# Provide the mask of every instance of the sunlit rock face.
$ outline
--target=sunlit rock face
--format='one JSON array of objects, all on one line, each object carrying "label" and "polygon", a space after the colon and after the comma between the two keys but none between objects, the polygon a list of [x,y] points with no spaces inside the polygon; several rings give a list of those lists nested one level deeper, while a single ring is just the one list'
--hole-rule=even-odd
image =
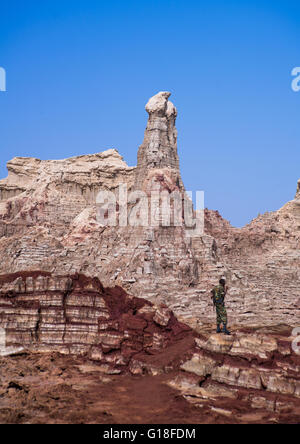
[{"label": "sunlit rock face", "polygon": [[[213,412],[220,408],[219,413],[236,422],[240,420],[262,422],[266,421],[269,415],[275,415],[277,423],[284,419],[282,415],[286,414],[290,421],[296,422],[300,412],[300,388],[299,373],[300,357],[293,350],[292,344],[295,339],[289,328],[282,326],[275,328],[268,328],[242,330],[234,331],[231,337],[218,334],[211,335],[205,331],[196,340],[196,349],[192,357],[181,365],[182,373],[176,376],[169,384],[181,392],[184,397],[194,405],[201,407],[205,406],[210,407]],[[255,415],[267,415],[261,417]]]},{"label": "sunlit rock face", "polygon": [[11,350],[11,354],[23,352],[59,352],[63,354],[82,355],[103,365],[103,369],[108,373],[116,374],[125,371],[131,366],[133,357],[137,360],[138,356],[142,359],[144,355],[155,353],[175,343],[190,334],[190,328],[178,322],[171,311],[162,307],[157,307],[144,299],[132,297],[119,287],[105,288],[97,278],[89,278],[83,275],[60,276],[45,272],[34,271],[0,276],[0,326],[6,332],[4,355]]},{"label": "sunlit rock face", "polygon": [[177,132],[175,124],[177,115],[177,110],[171,101],[168,100],[171,94],[168,92],[160,92],[151,98],[146,105],[146,110],[149,116],[147,125],[144,136],[144,140],[138,151],[136,172],[134,189],[144,191],[149,196],[152,191],[168,192],[169,194],[180,193],[183,199],[184,188],[180,174],[179,163],[179,159],[177,151]]},{"label": "sunlit rock face", "polygon": [[179,165],[179,160],[177,152],[177,131],[175,125],[177,115],[177,111],[173,103],[168,100],[171,94],[168,92],[160,92],[149,100],[146,106],[146,110],[149,115],[147,126],[145,131],[144,140],[138,151],[138,161],[136,175],[136,188],[143,189],[145,181],[147,181],[149,174],[153,175],[153,171],[166,170],[178,186],[182,184],[180,176]]}]

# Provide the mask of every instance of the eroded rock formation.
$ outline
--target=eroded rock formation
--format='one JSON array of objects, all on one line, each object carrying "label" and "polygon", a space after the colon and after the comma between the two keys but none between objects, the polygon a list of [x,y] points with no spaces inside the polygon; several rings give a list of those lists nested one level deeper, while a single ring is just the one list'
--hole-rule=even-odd
[{"label": "eroded rock formation", "polygon": [[139,149],[137,159],[138,160],[137,167],[135,185],[137,189],[141,190],[146,188],[146,183],[156,175],[165,176],[178,188],[183,187],[179,167],[179,159],[177,151],[177,131],[175,125],[177,114],[176,107],[167,99],[172,95],[168,92],[160,92],[149,100],[146,107],[149,117],[144,137],[143,143]]},{"label": "eroded rock formation", "polygon": [[171,311],[165,307],[155,307],[149,302],[143,299],[128,296],[124,290],[119,287],[111,288],[104,288],[97,278],[92,279],[82,275],[64,276],[54,276],[46,272],[24,272],[0,277],[0,324],[6,333],[6,347],[15,348],[19,354],[21,347],[27,351],[81,355],[99,362],[106,373],[117,374],[129,368],[133,371],[136,361],[146,355],[153,354],[179,341],[183,337],[191,334],[189,327],[178,322]]},{"label": "eroded rock formation", "polygon": [[[118,219],[123,209],[118,185],[126,185],[128,193],[142,191],[148,198],[152,192],[178,193],[180,201],[186,195],[181,178],[177,151],[176,108],[169,100],[170,92],[160,92],[145,105],[149,118],[143,142],[139,149],[137,167],[128,167],[116,150],[68,159],[43,161],[29,158],[16,158],[8,163],[8,177],[0,182],[0,329],[0,368],[0,419],[6,422],[40,422],[49,416],[57,423],[63,420],[53,411],[60,402],[58,392],[81,409],[79,421],[100,421],[123,421],[128,415],[128,400],[138,408],[131,411],[131,422],[147,422],[150,412],[158,411],[159,422],[174,420],[173,408],[179,421],[184,417],[184,422],[259,422],[299,422],[300,377],[300,357],[291,345],[297,340],[292,328],[300,323],[300,205],[299,182],[295,199],[276,212],[260,216],[242,229],[234,228],[215,211],[204,210],[204,232],[191,236],[189,227],[176,225],[173,219],[167,227],[160,215],[152,220],[151,205],[147,225],[108,226],[98,220],[96,198],[100,190],[114,192]],[[228,313],[233,336],[211,335],[215,316],[209,292],[222,275],[226,277],[230,290],[227,296]],[[128,394],[123,406],[118,394],[114,398],[104,385],[108,382]],[[163,411],[156,403],[156,393],[164,394],[167,408]],[[141,387],[140,397],[134,395],[128,374]],[[106,405],[104,414],[95,394],[99,389]],[[69,421],[76,421],[73,411],[64,413]],[[110,377],[99,385],[99,372]],[[128,215],[136,202],[128,199]],[[137,382],[144,375],[151,379],[146,382]],[[153,383],[153,396],[148,390]],[[45,387],[43,378],[50,378]]]},{"label": "eroded rock formation", "polygon": [[298,326],[300,318],[299,314],[300,224],[299,185],[296,198],[277,211],[260,216],[242,229],[235,229],[216,212],[205,210],[205,230],[201,235],[190,237],[185,226],[164,226],[159,219],[155,225],[150,219],[148,227],[138,226],[102,226],[97,219],[96,195],[100,190],[115,191],[118,206],[118,185],[127,184],[128,191],[140,189],[148,195],[153,190],[164,191],[170,194],[177,190],[183,196],[184,188],[180,175],[175,124],[177,110],[169,100],[170,93],[161,92],[149,100],[146,106],[149,118],[143,142],[139,149],[137,167],[128,167],[116,150],[109,150],[102,153],[57,161],[17,158],[8,163],[9,174],[7,179],[0,181],[0,251],[1,255],[0,274],[38,269],[60,275],[81,273],[100,280],[105,287],[120,286],[132,294],[158,304],[163,303],[172,309],[177,316],[195,329],[213,321],[215,316],[209,296],[210,290],[222,274],[227,278],[230,289],[228,296],[228,311],[231,322],[247,325],[274,325],[280,323]]},{"label": "eroded rock formation", "polygon": [[281,326],[276,328],[262,328],[255,331],[250,329],[235,331],[233,336],[213,335],[203,333],[196,340],[197,350],[192,357],[180,367],[186,373],[178,375],[170,384],[179,389],[188,400],[197,405],[210,405],[212,409],[217,408],[213,401],[222,398],[224,402],[219,405],[223,410],[222,414],[230,417],[237,402],[248,406],[248,416],[251,409],[260,409],[265,412],[290,413],[294,412],[299,416],[300,408],[300,380],[299,376],[300,366],[300,357],[293,353],[291,332],[289,328]]}]

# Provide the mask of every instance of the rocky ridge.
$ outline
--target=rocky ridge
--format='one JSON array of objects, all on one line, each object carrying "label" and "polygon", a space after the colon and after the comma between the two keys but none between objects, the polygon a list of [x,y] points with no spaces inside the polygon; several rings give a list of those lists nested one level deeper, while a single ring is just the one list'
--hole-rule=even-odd
[{"label": "rocky ridge", "polygon": [[84,356],[88,359],[99,362],[103,371],[109,374],[118,374],[128,369],[134,373],[135,363],[145,355],[151,355],[179,341],[192,333],[189,327],[177,321],[172,312],[166,307],[156,307],[148,301],[130,296],[120,287],[104,288],[97,278],[92,279],[82,275],[64,276],[55,276],[45,272],[24,272],[0,277],[0,322],[6,333],[6,344],[7,350],[13,349],[10,354],[18,353],[22,350],[28,352],[36,352],[70,354]]},{"label": "rocky ridge", "polygon": [[[86,353],[90,346],[75,351],[76,355],[69,354],[70,349],[67,343],[65,352],[45,352],[24,350],[0,359],[0,421],[7,423],[115,423],[167,423],[171,424],[202,423],[299,423],[300,413],[300,384],[299,375],[300,359],[291,349],[292,336],[289,328],[283,326],[271,329],[247,330],[234,330],[232,337],[213,335],[207,330],[198,335],[182,328],[176,340],[170,328],[163,347],[150,347],[148,338],[148,353],[135,353],[128,365],[115,360],[116,352],[112,343],[107,344],[111,350],[105,350],[106,360]],[[166,333],[164,325],[168,319],[160,312],[154,315],[162,332]],[[86,339],[81,335],[81,344]]]},{"label": "rocky ridge", "polygon": [[213,410],[216,406],[213,401],[221,398],[223,402],[221,415],[230,416],[237,406],[235,402],[242,405],[248,404],[248,414],[251,409],[275,413],[299,413],[300,384],[299,373],[300,358],[293,352],[292,345],[293,338],[289,328],[282,326],[273,329],[265,328],[254,330],[238,330],[230,337],[222,335],[213,334],[203,332],[200,337],[195,339],[197,348],[191,359],[182,364],[181,369],[185,372],[177,376],[170,384],[180,390],[184,397],[194,404],[201,406],[208,404]]}]

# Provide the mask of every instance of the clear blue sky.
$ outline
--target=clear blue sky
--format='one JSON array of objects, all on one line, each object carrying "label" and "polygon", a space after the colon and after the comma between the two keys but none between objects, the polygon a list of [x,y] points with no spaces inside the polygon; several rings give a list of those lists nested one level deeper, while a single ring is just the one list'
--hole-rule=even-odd
[{"label": "clear blue sky", "polygon": [[169,90],[179,113],[177,124],[179,134],[178,145],[183,179],[188,190],[205,190],[206,207],[218,210],[236,226],[242,226],[260,213],[275,210],[294,197],[300,173],[300,94],[291,90],[291,69],[300,65],[300,1],[187,0],[129,1],[53,0],[33,1],[14,0],[0,3],[0,65],[7,70],[7,93],[0,92],[0,177],[7,177],[5,163],[14,156],[31,156],[41,158],[60,158],[117,148],[129,165],[135,165],[137,150],[142,141],[147,118],[144,106],[149,97],[162,90]]}]

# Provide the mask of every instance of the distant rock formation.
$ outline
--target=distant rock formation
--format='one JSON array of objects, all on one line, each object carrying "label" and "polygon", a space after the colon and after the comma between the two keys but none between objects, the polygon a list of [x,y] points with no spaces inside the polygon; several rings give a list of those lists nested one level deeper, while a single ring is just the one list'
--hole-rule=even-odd
[{"label": "distant rock formation", "polygon": [[16,196],[24,192],[36,192],[39,188],[40,194],[47,187],[51,189],[56,187],[66,193],[75,193],[84,197],[87,202],[94,203],[98,191],[103,188],[108,189],[112,189],[116,188],[119,182],[127,182],[130,186],[134,179],[134,175],[135,167],[128,167],[116,150],[111,149],[104,152],[90,155],[84,155],[62,160],[42,160],[34,158],[29,158],[17,157],[7,163],[8,175],[6,179],[0,181],[0,201],[4,201],[11,197]]}]

